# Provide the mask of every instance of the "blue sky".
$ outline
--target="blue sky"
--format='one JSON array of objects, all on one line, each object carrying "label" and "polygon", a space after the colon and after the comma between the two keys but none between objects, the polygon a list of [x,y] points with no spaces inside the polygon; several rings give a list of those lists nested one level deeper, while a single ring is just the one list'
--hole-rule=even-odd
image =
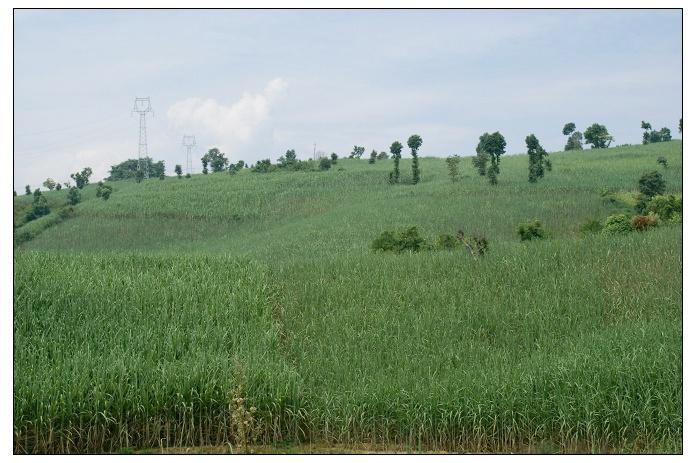
[{"label": "blue sky", "polygon": [[677,122],[681,115],[681,12],[677,10],[549,10],[434,10],[267,11],[119,10],[16,10],[15,15],[14,187],[20,194],[27,182],[36,188],[48,177],[67,182],[70,173],[90,165],[97,179],[107,176],[109,166],[138,154],[138,118],[130,113],[135,97],[151,96],[155,116],[147,120],[150,156],[165,160],[169,174],[177,163],[184,164],[182,134],[196,134],[194,171],[200,171],[200,157],[207,148],[218,146],[233,160],[277,159],[289,147],[308,159],[316,142],[317,150],[346,156],[355,144],[386,152],[390,143],[418,132],[423,138],[422,156],[471,155],[482,132],[500,130],[508,140],[508,154],[525,152],[524,137],[534,132],[548,151],[561,150],[566,139],[560,132],[565,122],[574,121],[582,130],[595,121],[606,125],[618,144],[641,142],[640,120],[646,119],[657,128],[668,126],[677,137]]}]

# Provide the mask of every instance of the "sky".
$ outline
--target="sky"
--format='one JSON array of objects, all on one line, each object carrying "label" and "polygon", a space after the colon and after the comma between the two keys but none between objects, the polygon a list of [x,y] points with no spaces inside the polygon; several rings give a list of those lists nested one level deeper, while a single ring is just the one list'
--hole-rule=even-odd
[{"label": "sky", "polygon": [[561,132],[564,123],[573,121],[581,130],[595,122],[606,125],[618,144],[641,142],[640,120],[650,121],[654,128],[668,127],[678,139],[677,124],[682,114],[682,18],[680,10],[134,10],[14,10],[14,188],[20,195],[27,183],[36,189],[47,177],[66,183],[70,174],[88,166],[94,170],[93,181],[106,177],[111,166],[138,155],[139,117],[132,113],[135,97],[150,97],[154,113],[146,119],[149,155],[155,160],[164,160],[169,175],[177,163],[186,166],[182,135],[195,134],[197,145],[193,151],[193,172],[201,172],[200,158],[208,148],[219,147],[231,161],[275,160],[292,147],[301,159],[310,158],[315,150],[347,156],[355,145],[386,152],[391,143],[417,133],[424,138],[420,156],[472,155],[481,133],[499,130],[507,140],[507,154],[525,153],[524,137],[534,132],[547,151],[562,150],[566,138]]}]

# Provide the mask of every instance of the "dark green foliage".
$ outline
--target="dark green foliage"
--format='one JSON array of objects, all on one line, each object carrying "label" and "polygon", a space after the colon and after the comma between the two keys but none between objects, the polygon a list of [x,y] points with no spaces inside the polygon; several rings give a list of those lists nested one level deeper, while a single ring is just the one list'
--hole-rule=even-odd
[{"label": "dark green foliage", "polygon": [[32,194],[31,190],[30,185],[26,185],[25,188],[25,195],[30,195]]},{"label": "dark green foliage", "polygon": [[666,186],[663,176],[657,171],[652,171],[642,175],[638,182],[638,186],[640,193],[649,199],[656,195],[662,194],[665,192]]},{"label": "dark green foliage", "polygon": [[578,131],[573,133],[569,136],[568,140],[564,148],[565,151],[578,150],[583,150],[583,136],[581,132]]},{"label": "dark green foliage", "polygon": [[162,180],[164,180],[166,177],[164,173],[163,173],[159,175],[159,179]]},{"label": "dark green foliage", "polygon": [[462,242],[452,235],[448,234],[439,234],[436,240],[435,247],[438,249],[454,249],[462,246]]},{"label": "dark green foliage", "polygon": [[89,183],[89,178],[92,174],[92,168],[86,167],[80,172],[74,173],[69,176],[76,182],[77,189],[81,189]]},{"label": "dark green foliage", "polygon": [[602,148],[608,148],[614,139],[609,133],[606,127],[597,123],[595,123],[586,129],[584,133],[585,143],[590,144],[593,149]]},{"label": "dark green foliage", "polygon": [[536,239],[543,239],[549,236],[548,232],[546,231],[539,220],[537,218],[531,222],[527,223],[520,223],[517,228],[518,235],[519,235],[521,240],[524,241]]},{"label": "dark green foliage", "polygon": [[474,256],[483,256],[487,252],[489,247],[489,243],[487,239],[484,235],[480,234],[468,235],[463,230],[459,230],[456,237],[459,242]]},{"label": "dark green foliage", "polygon": [[641,127],[644,131],[643,136],[643,144],[655,143],[669,141],[672,139],[671,132],[668,128],[664,127],[658,131],[657,130],[653,130],[650,123],[643,121],[641,123]]},{"label": "dark green foliage", "polygon": [[657,159],[657,163],[663,167],[663,168],[667,168],[668,167],[668,163],[667,159],[663,156],[659,156]]},{"label": "dark green foliage", "polygon": [[400,172],[399,165],[401,156],[401,152],[403,145],[398,141],[394,141],[390,147],[390,151],[393,157],[394,161],[394,167],[392,171],[389,176],[389,183],[399,183],[400,179]]},{"label": "dark green foliage", "polygon": [[62,189],[62,185],[61,183],[57,183],[55,187],[56,191],[60,191]]},{"label": "dark green foliage", "polygon": [[332,164],[337,164],[338,156],[335,152],[332,152],[330,158],[331,156],[331,160]]},{"label": "dark green foliage", "polygon": [[136,183],[140,183],[144,180],[145,176],[144,171],[140,170],[138,170],[137,172],[136,170],[135,179]]},{"label": "dark green foliage", "polygon": [[354,145],[354,147],[350,155],[349,154],[349,158],[355,158],[360,159],[364,153],[365,149],[364,147],[359,147],[361,146]]},{"label": "dark green foliage", "polygon": [[50,213],[47,201],[44,195],[40,192],[39,188],[34,191],[34,197],[32,207],[30,211],[26,213],[25,220],[28,222],[36,219]]},{"label": "dark green foliage", "polygon": [[415,184],[419,183],[420,179],[420,172],[418,156],[418,151],[421,146],[423,142],[422,138],[418,134],[414,134],[407,139],[407,144],[411,150],[412,160],[412,183]]},{"label": "dark green foliage", "polygon": [[472,163],[477,170],[480,176],[485,176],[487,169],[487,165],[489,157],[486,153],[482,152],[478,152],[472,159]]},{"label": "dark green foliage", "polygon": [[319,169],[323,171],[329,170],[332,166],[332,164],[331,160],[325,157],[321,157],[319,161]]},{"label": "dark green foliage", "polygon": [[528,149],[529,163],[528,181],[531,183],[535,183],[539,179],[543,177],[545,168],[551,168],[551,163],[548,157],[548,153],[543,148],[534,134],[530,134],[525,140]]},{"label": "dark green foliage", "polygon": [[43,182],[43,186],[47,188],[50,191],[54,189],[56,185],[56,183],[53,179],[49,178]]},{"label": "dark green foliage", "polygon": [[177,164],[176,164],[174,169],[176,174],[179,179],[181,179],[182,175],[182,169],[181,165]]},{"label": "dark green foliage", "polygon": [[372,151],[370,154],[370,156],[368,162],[371,164],[375,164],[377,158],[377,154],[376,150],[372,150]]},{"label": "dark green foliage", "polygon": [[270,160],[271,159],[264,159],[259,161],[251,168],[252,172],[263,173],[267,173],[272,171],[276,168],[272,164]]},{"label": "dark green foliage", "polygon": [[622,214],[615,214],[608,217],[605,221],[602,231],[602,233],[607,234],[618,234],[631,232],[633,228],[631,224],[631,218],[626,214],[620,213]]},{"label": "dark green foliage", "polygon": [[99,182],[97,187],[96,194],[97,197],[101,197],[104,201],[108,200],[113,190],[111,186],[107,185],[105,185],[101,182]]},{"label": "dark green foliage", "polygon": [[384,160],[389,158],[389,155],[384,151],[382,151],[378,154],[377,159],[380,160]]},{"label": "dark green foliage", "polygon": [[683,199],[671,194],[669,195],[657,195],[650,199],[645,208],[645,211],[649,213],[656,214],[662,221],[670,221],[676,216],[682,216],[682,207]]},{"label": "dark green foliage", "polygon": [[414,252],[418,252],[426,247],[426,240],[421,237],[417,227],[412,226],[400,232],[388,231],[383,232],[372,242],[371,246],[372,250],[391,251],[399,253],[407,251]]},{"label": "dark green foliage", "polygon": [[226,167],[228,163],[228,159],[226,158],[224,153],[220,152],[219,149],[214,147],[214,148],[209,149],[207,153],[203,156],[202,161],[205,167],[206,172],[207,170],[207,166],[208,164],[213,172],[222,172]]},{"label": "dark green foliage", "polygon": [[72,205],[76,205],[80,202],[81,198],[80,190],[76,187],[72,187],[68,189],[67,199],[69,204]]},{"label": "dark green foliage", "polygon": [[458,181],[460,177],[459,170],[459,165],[461,158],[457,155],[456,155],[446,157],[446,162],[448,170],[448,174],[452,182]]},{"label": "dark green foliage", "polygon": [[569,135],[575,131],[576,127],[575,123],[571,122],[565,124],[562,131],[563,135],[569,136],[567,135]]},{"label": "dark green foliage", "polygon": [[75,212],[72,206],[61,208],[58,213],[59,218],[63,219],[63,220],[74,216]]},{"label": "dark green foliage", "polygon": [[[480,136],[476,150],[477,156],[473,161],[475,166],[478,170],[481,176],[484,171],[491,185],[497,184],[497,177],[500,172],[499,163],[500,165],[500,156],[505,153],[506,141],[502,135],[497,131],[491,134],[487,132]],[[491,165],[487,168],[485,167],[486,163],[482,160],[484,155],[489,157]]]},{"label": "dark green foliage", "polygon": [[208,164],[209,162],[207,156],[203,156],[201,159],[202,163],[202,173],[205,175],[207,175],[209,171],[208,170]]},{"label": "dark green foliage", "polygon": [[191,178],[191,174],[189,173],[188,172],[185,176],[185,178],[189,179]]},{"label": "dark green foliage", "polygon": [[294,149],[290,149],[286,151],[284,156],[279,157],[278,162],[278,168],[293,168],[296,163],[298,162],[295,150]]},{"label": "dark green foliage", "polygon": [[148,177],[157,177],[164,173],[165,169],[164,161],[153,162],[152,158],[148,157],[140,159],[129,159],[119,164],[112,166],[110,170],[110,175],[105,179],[112,181],[136,178],[138,171],[142,170],[148,173]]},{"label": "dark green foliage", "polygon": [[597,220],[593,219],[589,219],[580,226],[580,233],[583,235],[587,235],[595,233],[601,232],[603,227],[601,222]]}]

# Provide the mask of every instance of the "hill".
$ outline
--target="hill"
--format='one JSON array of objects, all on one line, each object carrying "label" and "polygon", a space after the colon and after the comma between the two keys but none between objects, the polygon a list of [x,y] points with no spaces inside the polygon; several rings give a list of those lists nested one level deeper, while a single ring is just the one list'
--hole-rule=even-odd
[{"label": "hill", "polygon": [[[34,238],[18,246],[15,253],[15,361],[14,412],[16,452],[116,451],[125,447],[244,445],[244,437],[258,432],[257,443],[322,442],[332,445],[370,444],[456,451],[679,452],[682,432],[681,226],[667,224],[643,233],[580,235],[581,223],[627,210],[642,172],[660,169],[671,193],[682,192],[681,142],[550,154],[553,168],[538,184],[527,183],[527,156],[504,156],[497,187],[476,174],[468,157],[461,164],[462,180],[451,182],[443,159],[422,158],[422,183],[390,185],[385,181],[392,161],[341,160],[330,171],[218,174],[181,179],[111,182],[115,192],[107,202],[95,197],[95,185],[86,186],[75,216],[37,231]],[[381,231],[415,225],[429,238],[459,230],[486,235],[491,249],[485,256],[475,257],[463,250],[386,254],[370,251],[370,243]],[[520,243],[516,224],[536,218],[548,228],[552,239]],[[16,233],[22,233],[21,217],[32,198],[15,198]],[[51,206],[59,207],[66,191],[45,193]],[[657,166],[657,156],[666,156],[669,168]],[[402,173],[410,172],[409,160],[403,160]]]}]

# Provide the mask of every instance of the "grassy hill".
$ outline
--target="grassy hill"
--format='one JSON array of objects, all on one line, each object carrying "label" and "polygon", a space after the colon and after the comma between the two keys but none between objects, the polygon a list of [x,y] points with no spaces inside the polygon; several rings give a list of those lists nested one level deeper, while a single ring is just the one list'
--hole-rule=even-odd
[{"label": "grassy hill", "polygon": [[[241,441],[236,398],[243,398],[258,427],[258,443],[323,442],[332,445],[368,444],[457,451],[680,451],[682,434],[681,225],[665,225],[644,233],[581,236],[580,224],[629,209],[630,194],[602,196],[602,191],[634,192],[643,171],[661,170],[669,192],[682,192],[681,141],[550,155],[554,168],[537,184],[527,183],[527,156],[503,156],[497,187],[476,174],[468,157],[459,165],[464,178],[451,183],[443,159],[423,158],[421,184],[387,185],[391,161],[343,160],[327,172],[287,172],[198,175],[185,179],[111,182],[115,192],[107,202],[96,197],[94,184],[87,187],[73,217],[46,228],[20,223],[31,197],[15,198],[16,233],[35,226],[37,235],[15,251],[15,368],[14,405],[15,451],[116,451],[125,447],[206,446]],[[490,240],[490,252],[478,259],[463,250],[394,254],[373,253],[368,245],[381,231],[415,225],[429,238],[460,230],[483,234]],[[539,218],[552,234],[548,241],[519,242],[517,223]],[[64,202],[66,191],[45,193],[54,210]],[[657,166],[657,156],[667,157],[669,168]],[[410,162],[404,159],[401,172],[410,173]]]}]

